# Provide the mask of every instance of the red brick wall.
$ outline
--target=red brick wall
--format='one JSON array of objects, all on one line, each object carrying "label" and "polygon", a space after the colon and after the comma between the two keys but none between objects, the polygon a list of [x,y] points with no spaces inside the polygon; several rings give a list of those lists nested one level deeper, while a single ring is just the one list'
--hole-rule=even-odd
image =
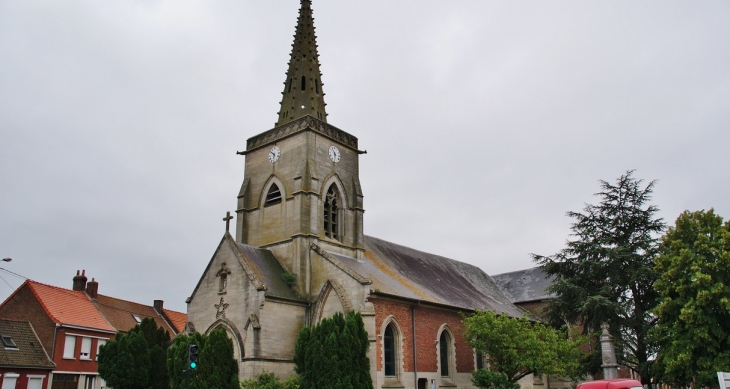
[{"label": "red brick wall", "polygon": [[[80,355],[82,342],[81,340],[84,335],[91,337],[102,337],[113,339],[114,335],[95,331],[61,327],[58,331],[56,340],[56,344],[53,359],[57,366],[56,371],[92,372],[97,372],[96,351],[99,339],[92,338],[90,360],[84,360],[80,359]],[[74,355],[74,359],[63,359],[66,335],[67,333],[76,336],[76,341]]]},{"label": "red brick wall", "polygon": [[[416,332],[417,367],[419,372],[438,372],[437,355],[438,351],[436,342],[440,334],[439,330],[445,323],[449,328],[454,338],[455,350],[456,372],[470,372],[475,369],[473,351],[468,345],[463,335],[463,326],[458,311],[433,307],[419,306],[415,308]],[[382,353],[383,342],[381,333],[384,320],[392,314],[402,332],[400,336],[405,337],[400,351],[403,357],[403,372],[413,372],[413,339],[412,330],[411,303],[381,298],[371,298],[375,309],[375,322],[377,334],[376,349],[377,367],[381,372],[383,368]]]},{"label": "red brick wall", "polygon": [[44,376],[42,387],[44,388],[48,387],[49,378],[50,370],[30,369],[22,369],[4,368],[0,368],[0,374],[4,375],[6,373],[14,373],[20,375],[16,383],[16,389],[26,389],[28,385],[28,375]]},{"label": "red brick wall", "polygon": [[53,343],[55,324],[47,315],[44,308],[36,298],[28,285],[24,285],[0,307],[0,318],[21,321],[27,321],[32,324],[43,346],[50,356]]}]

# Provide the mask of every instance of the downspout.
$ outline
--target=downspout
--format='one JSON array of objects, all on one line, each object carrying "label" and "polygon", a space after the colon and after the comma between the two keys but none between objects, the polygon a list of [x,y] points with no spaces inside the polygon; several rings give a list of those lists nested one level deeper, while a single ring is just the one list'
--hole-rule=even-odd
[{"label": "downspout", "polygon": [[60,324],[56,323],[54,330],[53,340],[51,352],[51,360],[53,361],[55,357],[55,350],[57,334],[57,331],[59,327],[59,325]]},{"label": "downspout", "polygon": [[420,300],[415,304],[411,306],[412,326],[412,333],[413,355],[413,363],[414,385],[414,389],[417,389],[418,385],[417,362],[417,347],[416,336],[415,313],[415,308],[420,305]]}]

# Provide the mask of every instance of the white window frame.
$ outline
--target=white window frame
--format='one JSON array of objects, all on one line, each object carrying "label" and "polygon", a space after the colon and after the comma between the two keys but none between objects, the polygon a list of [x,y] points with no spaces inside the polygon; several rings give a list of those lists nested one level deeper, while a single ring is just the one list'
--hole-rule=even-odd
[{"label": "white window frame", "polygon": [[80,354],[79,359],[82,360],[91,360],[92,339],[88,337],[82,337],[82,340]]},{"label": "white window frame", "polygon": [[98,360],[98,357],[100,349],[101,346],[107,343],[108,339],[103,339],[99,338],[97,341],[97,345],[96,352],[95,360]]},{"label": "white window frame", "polygon": [[27,376],[28,380],[28,386],[30,389],[31,380],[40,380],[41,383],[40,388],[42,389],[44,388],[43,383],[43,381],[46,376],[40,375],[29,375]]},{"label": "white window frame", "polygon": [[76,338],[78,338],[74,335],[70,335],[66,334],[65,339],[63,355],[63,359],[75,359],[75,350]]},{"label": "white window frame", "polygon": [[[4,389],[14,389],[16,386],[18,382],[20,375],[16,373],[5,373],[2,378],[2,384],[1,388]],[[6,381],[7,379],[11,379],[13,383],[12,386],[6,386]]]}]

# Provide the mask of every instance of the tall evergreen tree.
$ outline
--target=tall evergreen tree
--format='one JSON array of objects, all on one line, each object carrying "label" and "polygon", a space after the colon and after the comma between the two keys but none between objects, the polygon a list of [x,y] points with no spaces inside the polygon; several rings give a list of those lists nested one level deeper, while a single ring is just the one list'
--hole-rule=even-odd
[{"label": "tall evergreen tree", "polygon": [[726,222],[711,209],[709,211],[683,212],[663,237],[659,256],[655,259],[656,270],[660,277],[654,285],[660,294],[660,303],[656,309],[659,321],[653,333],[659,343],[656,371],[659,378],[680,386],[690,386],[697,387],[716,386],[716,371],[726,371],[730,365],[730,222]]},{"label": "tall evergreen tree", "polygon": [[128,334],[118,333],[115,339],[111,340],[101,347],[98,359],[98,371],[102,379],[106,381],[109,386],[118,389],[148,389],[150,370],[150,358],[149,349],[143,335],[138,332],[132,332]]},{"label": "tall evergreen tree", "polygon": [[[187,389],[185,374],[189,374],[189,389],[207,389],[203,384],[201,375],[197,371],[189,372],[188,362],[189,344],[194,344],[198,346],[200,351],[204,348],[207,338],[197,332],[191,336],[184,334],[180,334],[176,336],[173,343],[167,350],[167,371],[169,375],[171,384],[171,389]],[[201,357],[201,365],[204,362]]]},{"label": "tall evergreen tree", "polygon": [[[568,216],[575,220],[571,227],[573,239],[567,242],[567,247],[553,256],[533,255],[533,259],[540,264],[544,271],[556,278],[549,290],[557,296],[549,303],[547,315],[554,323],[583,325],[586,333],[598,331],[602,323],[608,323],[615,340],[619,362],[639,373],[643,384],[650,385],[649,357],[655,353],[656,347],[648,341],[648,331],[655,321],[652,311],[657,302],[657,294],[653,287],[656,276],[653,267],[653,261],[658,249],[658,236],[665,228],[662,219],[655,216],[659,208],[649,203],[655,182],[642,187],[642,181],[632,177],[633,171],[628,171],[617,180],[615,185],[600,180],[601,191],[595,194],[601,198],[598,205],[586,205],[583,212],[567,212]],[[591,361],[584,367],[589,374],[600,370],[600,349],[595,349]]]},{"label": "tall evergreen tree", "polygon": [[369,346],[369,342],[360,313],[349,312],[346,319],[341,313],[335,314],[332,318],[324,319],[318,324],[311,328],[301,329],[295,350],[295,371],[300,375],[301,389],[373,389],[372,381],[369,370],[370,365],[367,353]]},{"label": "tall evergreen tree", "polygon": [[231,340],[227,335],[225,329],[219,328],[214,330],[209,334],[204,346],[200,352],[200,369],[198,373],[201,377],[202,385],[206,388],[229,389],[236,389],[239,387],[238,372],[238,363],[233,357],[233,344]]}]

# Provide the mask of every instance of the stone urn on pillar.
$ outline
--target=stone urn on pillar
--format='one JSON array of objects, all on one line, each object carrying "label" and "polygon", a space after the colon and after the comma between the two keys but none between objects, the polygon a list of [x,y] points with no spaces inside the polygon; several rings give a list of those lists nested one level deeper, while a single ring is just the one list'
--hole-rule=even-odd
[{"label": "stone urn on pillar", "polygon": [[611,379],[618,378],[618,366],[615,354],[615,350],[613,342],[613,338],[609,333],[609,325],[604,323],[601,327],[603,331],[600,337],[601,348],[602,352],[602,364],[604,379]]}]

